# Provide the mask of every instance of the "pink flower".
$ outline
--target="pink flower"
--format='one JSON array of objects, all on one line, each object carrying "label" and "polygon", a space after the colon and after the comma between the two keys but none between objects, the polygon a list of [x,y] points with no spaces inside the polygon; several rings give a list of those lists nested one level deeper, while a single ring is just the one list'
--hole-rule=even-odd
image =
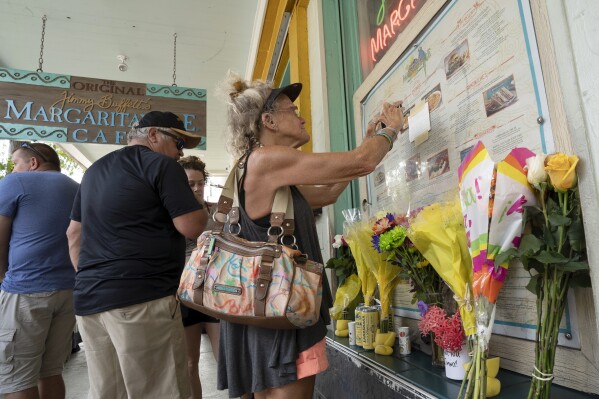
[{"label": "pink flower", "polygon": [[463,329],[459,312],[449,317],[444,310],[436,306],[431,306],[418,325],[422,335],[426,335],[432,333],[436,344],[445,350],[453,352],[459,352],[465,340],[465,335]]}]

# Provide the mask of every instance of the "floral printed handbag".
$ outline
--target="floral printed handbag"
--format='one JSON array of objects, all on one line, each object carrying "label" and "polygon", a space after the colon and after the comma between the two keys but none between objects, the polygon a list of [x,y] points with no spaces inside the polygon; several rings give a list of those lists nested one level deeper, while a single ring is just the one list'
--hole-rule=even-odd
[{"label": "floral printed handbag", "polygon": [[237,186],[238,176],[243,165],[241,160],[229,175],[218,203],[217,211],[214,216],[215,226],[213,230],[204,232],[198,239],[197,246],[184,268],[176,298],[186,306],[214,317],[234,323],[254,325],[265,328],[284,329],[305,328],[318,322],[322,297],[322,281],[323,265],[309,260],[297,250],[282,245],[283,239],[289,237],[295,247],[293,203],[289,187],[280,188],[276,193],[272,209],[267,242],[252,242],[239,237],[239,206]]}]

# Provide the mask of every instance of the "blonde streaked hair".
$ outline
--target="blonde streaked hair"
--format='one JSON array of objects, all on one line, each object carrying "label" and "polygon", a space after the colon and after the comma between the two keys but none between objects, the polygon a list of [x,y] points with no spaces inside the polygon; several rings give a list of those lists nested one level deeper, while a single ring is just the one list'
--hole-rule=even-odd
[{"label": "blonde streaked hair", "polygon": [[226,78],[218,87],[218,92],[227,104],[227,147],[229,151],[235,158],[239,158],[250,150],[251,148],[259,143],[259,135],[262,128],[262,122],[261,117],[262,113],[270,110],[264,109],[266,101],[273,89],[272,83],[259,80],[253,81],[246,81],[241,76],[236,73],[229,71]]}]

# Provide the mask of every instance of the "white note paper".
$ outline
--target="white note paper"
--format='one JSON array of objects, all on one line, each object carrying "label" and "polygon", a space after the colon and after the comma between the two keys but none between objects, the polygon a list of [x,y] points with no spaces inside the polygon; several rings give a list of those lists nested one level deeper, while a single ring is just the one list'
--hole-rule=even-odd
[{"label": "white note paper", "polygon": [[428,134],[430,130],[430,116],[428,103],[427,101],[416,104],[413,109],[412,109],[408,118],[409,130],[409,138],[410,142],[415,142],[415,145],[419,145],[428,139]]}]

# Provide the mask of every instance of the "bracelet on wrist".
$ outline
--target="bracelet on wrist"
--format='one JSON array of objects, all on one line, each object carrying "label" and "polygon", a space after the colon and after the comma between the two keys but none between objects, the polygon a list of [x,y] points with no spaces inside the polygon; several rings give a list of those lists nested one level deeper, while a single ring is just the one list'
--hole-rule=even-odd
[{"label": "bracelet on wrist", "polygon": [[382,129],[375,133],[375,136],[381,136],[385,138],[389,143],[389,152],[393,147],[393,143],[394,139],[386,132]]},{"label": "bracelet on wrist", "polygon": [[389,129],[395,136],[395,138],[397,138],[399,134],[399,131],[389,126],[387,126],[384,128],[382,129]]}]

